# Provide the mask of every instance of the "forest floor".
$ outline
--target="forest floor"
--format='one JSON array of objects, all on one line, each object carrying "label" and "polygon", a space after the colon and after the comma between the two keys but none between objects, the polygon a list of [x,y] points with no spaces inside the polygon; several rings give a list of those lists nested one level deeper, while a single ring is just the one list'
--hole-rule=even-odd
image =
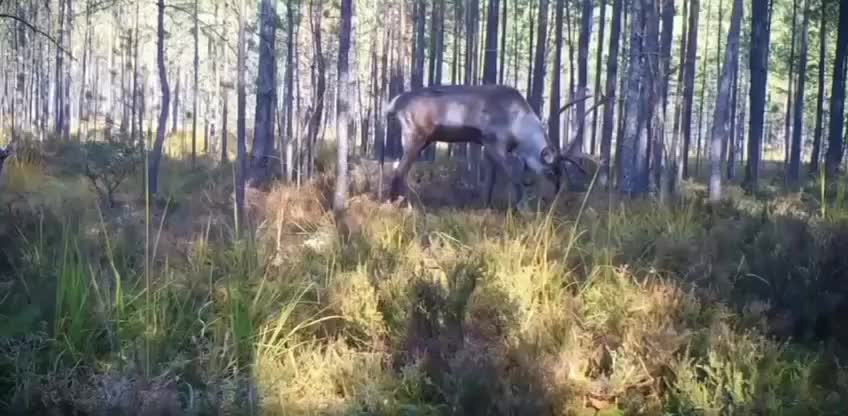
[{"label": "forest floor", "polygon": [[332,187],[332,152],[323,153],[318,177],[300,187],[277,184],[265,195],[252,198],[248,225],[232,221],[232,166],[217,167],[213,161],[165,160],[162,175],[164,200],[145,202],[140,171],[119,188],[114,206],[101,203],[82,173],[61,169],[67,145],[24,148],[4,169],[0,195],[0,402],[4,414],[518,415],[844,415],[848,401],[848,199],[839,185],[823,201],[816,182],[797,194],[776,193],[777,178],[756,199],[729,185],[727,201],[716,208],[705,204],[702,184],[686,182],[681,198],[666,208],[652,201],[622,201],[602,191],[568,194],[530,214],[476,207],[448,163],[418,164],[412,175],[413,209],[399,208],[374,198],[380,182],[369,163],[355,163],[349,216],[353,231],[345,243],[338,239],[328,203]]}]

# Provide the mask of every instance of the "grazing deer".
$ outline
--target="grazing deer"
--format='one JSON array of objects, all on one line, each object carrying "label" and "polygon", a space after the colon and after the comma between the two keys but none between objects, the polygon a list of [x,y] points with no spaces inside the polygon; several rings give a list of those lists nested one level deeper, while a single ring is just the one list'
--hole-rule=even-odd
[{"label": "grazing deer", "polygon": [[385,112],[387,118],[394,117],[401,125],[403,145],[403,155],[394,172],[391,184],[390,199],[395,200],[400,192],[400,188],[405,186],[406,177],[421,150],[436,142],[457,143],[469,142],[482,145],[491,168],[486,193],[486,203],[490,206],[495,180],[495,173],[498,168],[504,171],[514,187],[520,210],[525,208],[523,184],[507,165],[507,154],[511,153],[522,161],[525,169],[529,169],[539,176],[547,178],[553,182],[558,193],[565,162],[570,162],[579,169],[584,170],[572,157],[578,152],[573,142],[564,153],[558,153],[549,143],[546,128],[525,99],[515,88],[499,85],[464,86],[454,85],[425,88],[400,94],[389,103]]}]

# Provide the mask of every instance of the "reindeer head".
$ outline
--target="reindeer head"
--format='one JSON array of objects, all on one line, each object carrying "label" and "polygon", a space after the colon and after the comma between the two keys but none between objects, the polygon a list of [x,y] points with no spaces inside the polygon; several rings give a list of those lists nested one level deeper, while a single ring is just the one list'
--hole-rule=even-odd
[{"label": "reindeer head", "polygon": [[570,163],[584,174],[588,176],[589,174],[578,160],[591,160],[596,162],[593,157],[582,152],[579,148],[579,141],[573,140],[563,151],[554,155],[554,159],[550,166],[553,173],[552,178],[555,184],[556,192],[559,192],[560,186],[564,175],[566,181],[571,182],[565,164]]}]

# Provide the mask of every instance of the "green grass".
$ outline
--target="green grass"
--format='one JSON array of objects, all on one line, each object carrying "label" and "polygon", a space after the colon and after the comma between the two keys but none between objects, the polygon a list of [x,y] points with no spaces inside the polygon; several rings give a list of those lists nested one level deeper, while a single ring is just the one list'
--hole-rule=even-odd
[{"label": "green grass", "polygon": [[[570,196],[559,208],[525,216],[509,211],[445,208],[398,209],[358,194],[349,208],[355,231],[345,244],[338,240],[323,196],[332,183],[324,177],[299,189],[277,185],[253,213],[248,233],[237,232],[232,221],[230,168],[166,159],[162,176],[169,204],[143,203],[143,175],[123,185],[124,206],[99,212],[93,192],[83,194],[75,215],[63,212],[61,202],[86,188],[74,174],[48,170],[51,155],[32,151],[32,157],[13,161],[6,186],[28,190],[10,210],[0,212],[0,285],[0,406],[9,413],[32,414],[71,408],[90,412],[160,414],[167,410],[185,414],[453,415],[458,414],[677,415],[841,415],[848,406],[848,371],[844,364],[848,327],[842,324],[848,293],[842,278],[848,265],[848,210],[838,185],[823,203],[818,182],[804,193],[756,200],[730,188],[732,199],[719,208],[704,205],[697,183],[688,184],[686,198],[662,209],[650,201],[614,202],[605,194]],[[4,188],[0,200],[7,204],[13,195]]]}]

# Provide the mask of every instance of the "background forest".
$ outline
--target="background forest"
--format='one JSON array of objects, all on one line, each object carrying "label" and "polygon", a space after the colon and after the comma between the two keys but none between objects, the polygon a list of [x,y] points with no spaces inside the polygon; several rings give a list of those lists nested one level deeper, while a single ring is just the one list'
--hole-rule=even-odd
[{"label": "background forest", "polygon": [[[848,2],[827,0],[0,0],[0,407],[4,414],[659,415],[844,415],[848,406],[848,198],[844,172],[846,61],[848,57]],[[402,150],[400,127],[383,115],[390,100],[405,91],[450,84],[504,84],[518,89],[546,126],[552,147],[580,149],[583,171],[569,170],[570,184],[557,195],[542,179],[533,183],[532,213],[512,210],[507,186],[498,187],[494,206],[481,203],[486,164],[479,145],[454,143],[426,148],[410,175],[409,208],[385,200],[386,189]]]}]

